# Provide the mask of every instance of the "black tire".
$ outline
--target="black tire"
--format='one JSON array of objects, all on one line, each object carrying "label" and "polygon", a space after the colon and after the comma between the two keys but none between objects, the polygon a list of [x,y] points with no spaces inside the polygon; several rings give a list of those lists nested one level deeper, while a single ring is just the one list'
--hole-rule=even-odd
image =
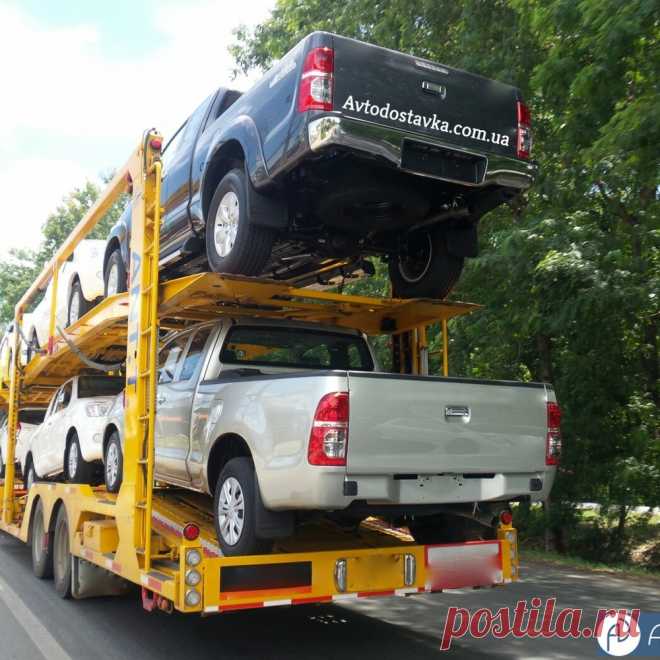
[{"label": "black tire", "polygon": [[0,452],[0,478],[4,479],[5,475],[5,466],[1,451]]},{"label": "black tire", "polygon": [[408,240],[407,255],[394,256],[390,261],[389,272],[394,297],[403,298],[425,297],[429,298],[444,299],[454,287],[463,270],[464,258],[448,253],[446,234],[441,228],[434,231],[420,231],[410,235]]},{"label": "black tire", "polygon": [[474,520],[460,516],[438,516],[421,517],[409,523],[409,530],[416,542],[423,545],[432,544],[461,543],[470,541],[491,540],[497,537],[495,528],[481,524]]},{"label": "black tire", "polygon": [[47,579],[53,577],[53,534],[47,531],[48,527],[44,519],[44,512],[42,503],[40,500],[36,506],[32,521],[30,532],[31,539],[32,561],[33,572],[36,577],[40,579]]},{"label": "black tire", "polygon": [[67,326],[72,325],[93,307],[93,303],[86,300],[83,294],[80,282],[77,279],[72,286],[68,304],[67,319]]},{"label": "black tire", "polygon": [[[104,273],[104,291],[105,297],[127,291],[127,270],[119,249],[115,249],[110,255],[107,262]],[[113,270],[116,277],[116,290],[113,292],[110,291],[110,281]]]},{"label": "black tire", "polygon": [[[222,470],[217,482],[214,499],[214,519],[217,537],[224,555],[231,556],[262,554],[268,553],[272,547],[272,541],[256,537],[256,492],[257,484],[255,471],[251,459],[244,457],[239,457],[229,460]],[[236,541],[232,543],[228,533],[221,530],[221,520],[220,509],[223,489],[226,483],[232,479],[238,483],[242,493],[243,505],[241,530]]]},{"label": "black tire", "polygon": [[33,332],[28,344],[26,354],[27,352],[26,359],[28,363],[29,363],[33,357],[37,354],[40,349],[38,338],[36,331]]},{"label": "black tire", "polygon": [[29,491],[30,485],[38,481],[38,476],[34,467],[33,462],[31,457],[28,457],[27,461],[27,465],[25,470],[25,474],[23,478],[23,483],[25,491]]},{"label": "black tire", "polygon": [[87,484],[92,484],[94,479],[95,472],[93,463],[85,461],[82,455],[77,434],[74,430],[67,443],[64,458],[64,472],[65,480],[70,483]]},{"label": "black tire", "polygon": [[[213,272],[255,276],[262,273],[270,257],[275,234],[271,229],[258,226],[250,222],[247,200],[247,182],[245,172],[240,169],[234,169],[227,173],[218,185],[211,201],[206,220],[206,252],[210,268]],[[238,217],[235,238],[223,256],[216,246],[215,235],[216,219],[222,200],[233,192],[235,196]]]},{"label": "black tire", "polygon": [[[113,431],[108,441],[104,454],[104,476],[106,488],[110,493],[117,493],[120,489],[123,478],[123,455],[120,438],[117,431]],[[111,468],[116,463],[116,470]]]},{"label": "black tire", "polygon": [[71,598],[71,576],[72,572],[70,548],[69,528],[67,515],[65,507],[62,505],[58,512],[53,537],[53,570],[54,586],[57,593],[61,598],[66,599]]}]

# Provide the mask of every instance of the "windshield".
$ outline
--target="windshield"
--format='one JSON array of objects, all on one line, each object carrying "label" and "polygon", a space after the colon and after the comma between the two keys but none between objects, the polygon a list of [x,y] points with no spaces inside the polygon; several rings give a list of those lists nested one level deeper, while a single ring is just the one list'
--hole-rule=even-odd
[{"label": "windshield", "polygon": [[100,396],[113,396],[119,394],[123,389],[125,385],[125,379],[122,377],[81,377],[78,381],[78,398],[90,398]]},{"label": "windshield", "polygon": [[374,367],[372,359],[366,343],[361,336],[304,329],[238,326],[230,330],[220,355],[220,361],[229,364],[254,365],[311,369],[351,370],[372,371]]}]

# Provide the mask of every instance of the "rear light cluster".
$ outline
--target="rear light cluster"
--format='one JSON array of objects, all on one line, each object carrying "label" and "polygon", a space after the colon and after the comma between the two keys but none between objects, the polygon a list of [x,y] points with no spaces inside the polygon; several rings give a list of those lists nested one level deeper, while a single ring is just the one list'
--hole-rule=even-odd
[{"label": "rear light cluster", "polygon": [[334,392],[324,396],[319,403],[313,420],[308,449],[308,461],[311,465],[326,466],[345,466],[346,462],[349,430],[349,397],[348,392]]},{"label": "rear light cluster", "polygon": [[546,456],[545,461],[546,465],[558,465],[560,461],[562,449],[562,441],[560,428],[561,420],[561,411],[559,405],[554,402],[547,402],[547,424],[546,447]]},{"label": "rear light cluster", "polygon": [[309,110],[333,110],[334,56],[334,52],[332,48],[325,47],[313,48],[307,55],[303,65],[298,95],[298,111],[303,112]]},{"label": "rear light cluster", "polygon": [[532,146],[531,117],[530,110],[523,102],[517,101],[517,119],[518,123],[517,138],[517,157],[527,159],[531,158]]}]

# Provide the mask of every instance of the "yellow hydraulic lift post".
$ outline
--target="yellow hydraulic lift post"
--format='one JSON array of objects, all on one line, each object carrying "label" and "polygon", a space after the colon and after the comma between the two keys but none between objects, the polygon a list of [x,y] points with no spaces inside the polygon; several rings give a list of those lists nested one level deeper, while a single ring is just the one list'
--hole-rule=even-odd
[{"label": "yellow hydraulic lift post", "polygon": [[20,369],[20,340],[19,323],[22,323],[22,309],[19,308],[15,316],[14,327],[14,344],[9,367],[10,373],[10,392],[7,421],[7,444],[5,460],[5,474],[3,487],[2,510],[2,522],[10,525],[14,520],[15,450],[19,408],[22,373]]},{"label": "yellow hydraulic lift post", "polygon": [[[158,351],[158,267],[160,234],[161,136],[152,131],[146,135],[138,158],[132,159],[129,169],[133,195],[132,208],[131,254],[127,340],[125,418],[124,478],[118,501],[118,527],[129,511],[133,522],[133,534],[119,533],[121,561],[134,549],[133,562],[146,573],[151,569],[152,508],[157,355]],[[133,539],[132,547],[121,542],[128,538]]]}]

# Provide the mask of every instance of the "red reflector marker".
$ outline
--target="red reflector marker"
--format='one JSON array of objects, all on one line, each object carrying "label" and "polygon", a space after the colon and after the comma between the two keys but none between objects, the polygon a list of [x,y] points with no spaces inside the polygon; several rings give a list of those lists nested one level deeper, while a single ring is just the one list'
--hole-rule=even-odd
[{"label": "red reflector marker", "polygon": [[162,140],[157,138],[153,138],[150,142],[150,145],[152,149],[156,150],[160,150],[162,146]]},{"label": "red reflector marker", "polygon": [[186,540],[190,541],[194,541],[199,537],[200,533],[200,528],[196,524],[192,523],[187,523],[183,529],[183,535]]},{"label": "red reflector marker", "polygon": [[500,513],[500,522],[504,525],[510,525],[512,522],[512,514],[510,511],[506,510]]}]

